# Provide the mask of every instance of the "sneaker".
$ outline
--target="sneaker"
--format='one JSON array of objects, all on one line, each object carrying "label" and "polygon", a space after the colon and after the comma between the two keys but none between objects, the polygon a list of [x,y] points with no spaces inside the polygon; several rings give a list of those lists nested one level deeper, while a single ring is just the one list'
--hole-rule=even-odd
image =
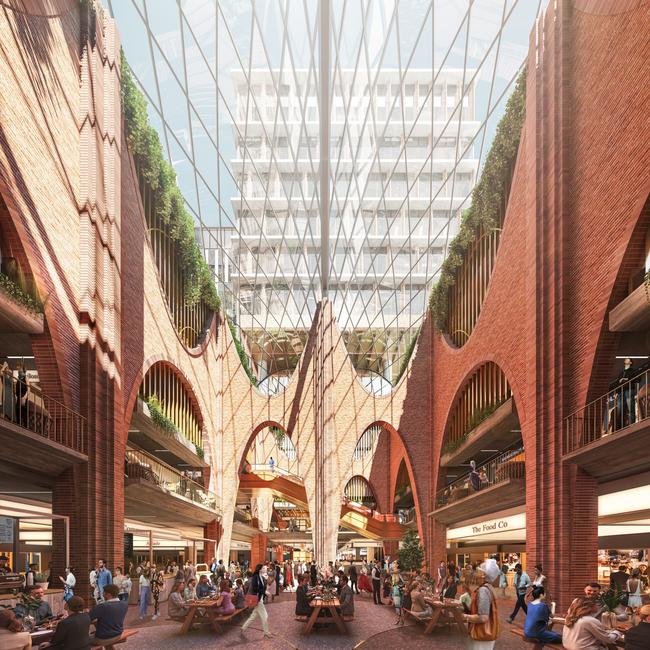
[{"label": "sneaker", "polygon": [[152,616],[152,620],[156,620],[160,617],[159,616],[158,614],[155,614]]},{"label": "sneaker", "polygon": [[509,617],[506,619],[507,623],[512,624],[513,622],[513,621],[512,617]]},{"label": "sneaker", "polygon": [[274,635],[273,634],[269,632],[270,633],[264,633],[264,637],[267,638],[272,638]]}]

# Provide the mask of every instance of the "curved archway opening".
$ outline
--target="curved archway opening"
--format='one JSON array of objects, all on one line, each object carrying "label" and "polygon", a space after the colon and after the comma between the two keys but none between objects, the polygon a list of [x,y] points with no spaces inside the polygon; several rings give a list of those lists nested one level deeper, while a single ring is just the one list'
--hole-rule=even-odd
[{"label": "curved archway opening", "polygon": [[344,499],[353,504],[359,505],[372,510],[376,509],[377,501],[373,490],[367,479],[363,476],[355,475],[349,479],[344,488]]},{"label": "curved archway opening", "polygon": [[521,560],[525,561],[526,521],[525,453],[518,413],[514,401],[512,389],[504,372],[496,363],[489,361],[475,368],[462,384],[449,412],[445,429],[439,463],[437,487],[434,497],[432,516],[435,522],[446,529],[446,558],[464,568],[480,563],[485,557],[492,556],[512,565]]}]

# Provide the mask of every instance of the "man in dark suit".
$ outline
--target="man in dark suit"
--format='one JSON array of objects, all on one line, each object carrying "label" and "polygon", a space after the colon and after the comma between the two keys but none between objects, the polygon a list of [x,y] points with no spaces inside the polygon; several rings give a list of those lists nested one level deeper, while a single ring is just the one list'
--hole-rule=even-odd
[{"label": "man in dark suit", "polygon": [[354,600],[352,590],[348,584],[348,579],[345,575],[340,578],[340,587],[339,599],[341,611],[341,615],[345,617],[354,617]]},{"label": "man in dark suit", "polygon": [[351,564],[349,570],[349,579],[351,588],[353,592],[358,594],[359,590],[357,584],[358,575],[357,574],[357,570],[354,564]]},{"label": "man in dark suit", "polygon": [[625,650],[647,650],[650,646],[650,605],[644,605],[639,610],[641,622],[637,625],[633,627],[625,633]]},{"label": "man in dark suit", "polygon": [[611,573],[610,578],[610,586],[615,589],[622,591],[626,591],[627,587],[627,580],[629,579],[629,575],[625,570],[625,566],[620,564],[618,570]]},{"label": "man in dark suit", "polygon": [[373,592],[373,596],[374,604],[382,605],[381,596],[381,571],[380,566],[378,561],[376,561],[372,569],[371,576],[372,580]]}]

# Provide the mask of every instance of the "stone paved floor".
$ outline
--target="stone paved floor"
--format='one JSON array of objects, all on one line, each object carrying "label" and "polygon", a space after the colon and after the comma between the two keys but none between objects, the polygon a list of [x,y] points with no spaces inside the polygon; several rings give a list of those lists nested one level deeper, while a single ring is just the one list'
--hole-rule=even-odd
[{"label": "stone paved floor", "polygon": [[[259,619],[246,631],[244,639],[240,636],[241,620],[238,624],[224,627],[224,634],[216,635],[208,629],[194,630],[183,636],[179,635],[180,624],[166,620],[166,604],[162,605],[160,618],[156,621],[147,620],[142,623],[138,618],[137,607],[131,606],[127,620],[127,626],[139,631],[124,647],[130,650],[185,650],[235,647],[244,649],[267,650],[293,649],[306,650],[351,650],[356,647],[362,650],[390,650],[404,648],[411,650],[438,648],[449,650],[461,650],[466,646],[457,631],[440,628],[433,635],[423,636],[422,626],[411,623],[401,627],[395,627],[395,611],[387,606],[375,606],[368,595],[355,598],[355,621],[349,625],[350,633],[348,637],[341,637],[331,628],[316,631],[307,637],[300,635],[304,624],[294,620],[295,595],[287,592],[267,606],[270,630],[275,636],[271,639],[264,639]],[[509,614],[514,600],[499,601],[499,613],[502,620],[502,633],[496,644],[496,650],[511,650],[530,647],[510,632],[511,626],[505,623],[505,617]],[[523,612],[518,617],[518,625],[523,626]]]}]

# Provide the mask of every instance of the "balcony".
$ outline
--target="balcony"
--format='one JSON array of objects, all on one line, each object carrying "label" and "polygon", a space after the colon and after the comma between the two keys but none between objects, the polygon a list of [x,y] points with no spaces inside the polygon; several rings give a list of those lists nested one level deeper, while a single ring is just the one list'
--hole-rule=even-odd
[{"label": "balcony", "polygon": [[650,470],[650,455],[648,451],[648,440],[650,436],[650,401],[648,397],[648,381],[650,377],[650,369],[645,369],[636,376],[570,415],[564,421],[564,460],[575,464],[600,481],[607,481]]},{"label": "balcony", "polygon": [[169,462],[173,464],[184,463],[193,468],[207,468],[208,464],[196,454],[196,447],[179,432],[175,434],[167,433],[155,424],[151,418],[147,404],[142,399],[138,397],[129,428],[129,441],[134,443],[140,448],[146,451],[152,452],[156,449],[163,449],[170,457]]},{"label": "balcony", "polygon": [[459,466],[471,459],[480,456],[482,449],[504,449],[516,442],[520,435],[518,416],[513,399],[509,398],[502,404],[488,417],[469,432],[465,440],[459,447],[442,455],[441,460],[441,466],[446,467]]},{"label": "balcony", "polygon": [[504,453],[476,468],[476,473],[467,474],[436,493],[434,511],[428,514],[443,524],[457,523],[467,518],[488,515],[496,510],[501,510],[525,504],[525,457],[523,447],[518,447]]},{"label": "balcony", "polygon": [[125,515],[136,519],[145,518],[153,518],[158,522],[168,525],[188,525],[200,523],[208,523],[221,516],[221,504],[218,496],[190,478],[141,449],[127,448],[125,460]]},{"label": "balcony", "polygon": [[40,305],[31,293],[23,289],[20,284],[5,273],[0,273],[0,333],[42,334],[44,329],[44,319]]},{"label": "balcony", "polygon": [[650,307],[648,295],[648,290],[643,282],[614,308],[609,312],[609,331],[616,332],[643,331],[650,328]]},{"label": "balcony", "polygon": [[50,485],[56,477],[77,463],[87,462],[86,447],[86,419],[56,400],[44,394],[37,388],[20,381],[9,372],[0,373],[0,393],[2,400],[0,423],[0,445],[3,450],[3,461],[9,465],[14,464],[24,478],[26,469],[33,474],[35,479],[42,485]]}]

